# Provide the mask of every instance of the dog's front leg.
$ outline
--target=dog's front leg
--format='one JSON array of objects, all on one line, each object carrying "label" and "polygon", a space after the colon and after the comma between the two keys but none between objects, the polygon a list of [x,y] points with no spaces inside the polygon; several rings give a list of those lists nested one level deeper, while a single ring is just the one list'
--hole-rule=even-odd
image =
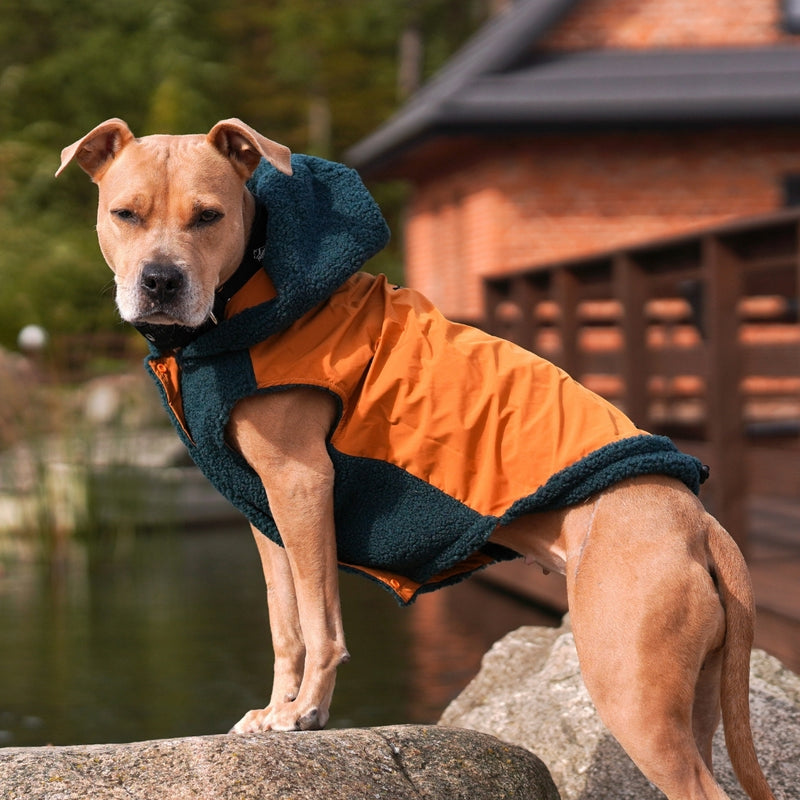
[{"label": "dog's front leg", "polygon": [[251,526],[255,541],[259,551],[267,590],[270,629],[274,654],[274,670],[272,690],[267,708],[251,710],[237,723],[231,732],[246,733],[264,730],[271,708],[296,700],[302,682],[305,658],[305,648],[290,565],[284,549],[270,540],[253,526]]},{"label": "dog's front leg", "polygon": [[302,682],[306,653],[291,570],[285,550],[253,528],[263,567],[268,597],[269,621],[274,653],[274,674],[270,706],[293,701],[297,698]]},{"label": "dog's front leg", "polygon": [[[286,691],[282,676],[278,677],[272,701],[264,711],[248,714],[234,730],[286,730],[320,728],[327,722],[337,667],[349,657],[345,646],[339,599],[333,507],[333,469],[324,443],[333,420],[334,406],[327,394],[314,390],[294,390],[249,398],[236,405],[227,432],[263,482],[273,516],[286,549],[283,558],[266,548],[270,601],[270,620],[281,615],[281,622],[272,630],[276,643],[276,665],[297,656],[298,629],[306,648],[301,683],[293,700],[278,696]],[[296,652],[279,654],[288,640]]]}]

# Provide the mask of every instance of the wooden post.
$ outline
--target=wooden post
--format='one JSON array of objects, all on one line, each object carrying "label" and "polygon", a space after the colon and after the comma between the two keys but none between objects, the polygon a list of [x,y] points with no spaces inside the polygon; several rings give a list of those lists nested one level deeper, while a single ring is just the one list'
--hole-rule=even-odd
[{"label": "wooden post", "polygon": [[795,287],[798,319],[798,323],[800,323],[800,223],[799,221],[796,233],[797,238],[795,256],[796,262]]},{"label": "wooden post", "polygon": [[497,317],[497,308],[507,294],[499,287],[500,279],[484,279],[483,285],[484,309],[484,313],[483,328],[489,333],[493,335],[500,336],[504,334]]},{"label": "wooden post", "polygon": [[716,515],[734,538],[742,551],[747,555],[747,486],[746,445],[743,423],[743,404],[741,390],[742,362],[738,305],[744,289],[743,272],[739,258],[719,237],[708,235],[703,240],[703,269],[706,287],[705,318],[708,354],[706,375],[707,435],[710,446],[711,475]]},{"label": "wooden post", "polygon": [[509,298],[519,310],[520,318],[514,329],[515,333],[513,341],[526,349],[534,351],[537,325],[534,315],[534,310],[541,293],[537,291],[528,277],[521,275],[515,277],[512,281]]},{"label": "wooden post", "polygon": [[561,344],[561,356],[558,365],[575,379],[580,380],[580,356],[578,346],[578,336],[577,305],[579,297],[579,285],[578,278],[572,270],[565,268],[560,268],[554,272],[552,289],[553,297],[559,308],[559,317],[558,328]]},{"label": "wooden post", "polygon": [[620,373],[624,383],[624,410],[637,426],[646,429],[650,427],[648,395],[649,363],[647,349],[647,321],[645,308],[648,297],[645,273],[637,262],[627,253],[622,252],[615,255],[613,263],[613,276],[614,294],[622,305],[622,316],[620,326],[623,336]]}]

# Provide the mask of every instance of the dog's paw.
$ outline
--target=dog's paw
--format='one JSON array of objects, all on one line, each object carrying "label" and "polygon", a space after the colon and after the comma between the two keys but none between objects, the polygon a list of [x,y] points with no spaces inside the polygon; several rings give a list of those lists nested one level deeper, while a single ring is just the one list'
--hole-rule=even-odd
[{"label": "dog's paw", "polygon": [[256,733],[266,731],[271,729],[267,726],[267,720],[270,708],[269,707],[262,709],[256,709],[248,711],[234,726],[228,733],[243,734]]},{"label": "dog's paw", "polygon": [[320,712],[318,708],[312,708],[296,721],[299,730],[319,730],[323,728],[327,719],[323,721]]},{"label": "dog's paw", "polygon": [[329,715],[321,713],[319,708],[313,707],[304,713],[300,713],[299,708],[295,703],[287,702],[260,709],[251,710],[231,729],[230,733],[245,734],[269,731],[279,731],[318,730],[323,728]]}]

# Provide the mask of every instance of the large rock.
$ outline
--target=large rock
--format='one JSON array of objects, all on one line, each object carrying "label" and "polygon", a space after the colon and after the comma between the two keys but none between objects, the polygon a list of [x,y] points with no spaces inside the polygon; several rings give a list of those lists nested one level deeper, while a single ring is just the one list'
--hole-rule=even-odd
[{"label": "large rock", "polygon": [[531,753],[476,732],[428,726],[401,726],[370,729],[242,736],[226,735],[123,744],[0,749],[0,784],[3,800],[235,800],[352,800],[359,798],[394,800],[499,800],[558,800],[558,794],[544,765]]},{"label": "large rock", "polygon": [[[663,800],[663,795],[648,783],[600,721],[581,678],[572,634],[567,619],[560,629],[524,627],[503,638],[485,655],[480,673],[444,713],[440,724],[475,729],[536,752],[549,768],[564,800]],[[751,661],[751,708],[754,737],[760,760],[777,798],[800,798],[800,678],[762,651],[754,651]],[[746,800],[746,796],[734,778],[720,730],[715,739],[714,761],[717,778],[733,800]]]}]

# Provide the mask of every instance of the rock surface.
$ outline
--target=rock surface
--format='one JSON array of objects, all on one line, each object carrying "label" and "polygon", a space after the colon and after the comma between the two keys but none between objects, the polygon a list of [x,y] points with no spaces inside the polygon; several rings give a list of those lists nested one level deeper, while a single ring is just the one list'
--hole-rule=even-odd
[{"label": "rock surface", "polygon": [[501,800],[559,800],[557,792],[544,765],[529,752],[476,732],[432,726],[398,726],[358,730],[211,736],[122,744],[0,749],[0,784],[3,800],[243,800],[351,800],[355,798],[395,800]]},{"label": "rock surface", "polygon": [[[441,724],[479,730],[536,752],[549,768],[564,800],[663,800],[663,795],[644,778],[601,722],[581,678],[572,634],[567,619],[561,628],[522,628],[502,638],[485,656],[480,673],[444,713]],[[751,661],[751,709],[754,738],[760,761],[778,800],[800,797],[800,678],[763,651],[754,651]],[[717,779],[733,800],[747,800],[733,774],[720,730],[715,739],[714,760]]]}]

